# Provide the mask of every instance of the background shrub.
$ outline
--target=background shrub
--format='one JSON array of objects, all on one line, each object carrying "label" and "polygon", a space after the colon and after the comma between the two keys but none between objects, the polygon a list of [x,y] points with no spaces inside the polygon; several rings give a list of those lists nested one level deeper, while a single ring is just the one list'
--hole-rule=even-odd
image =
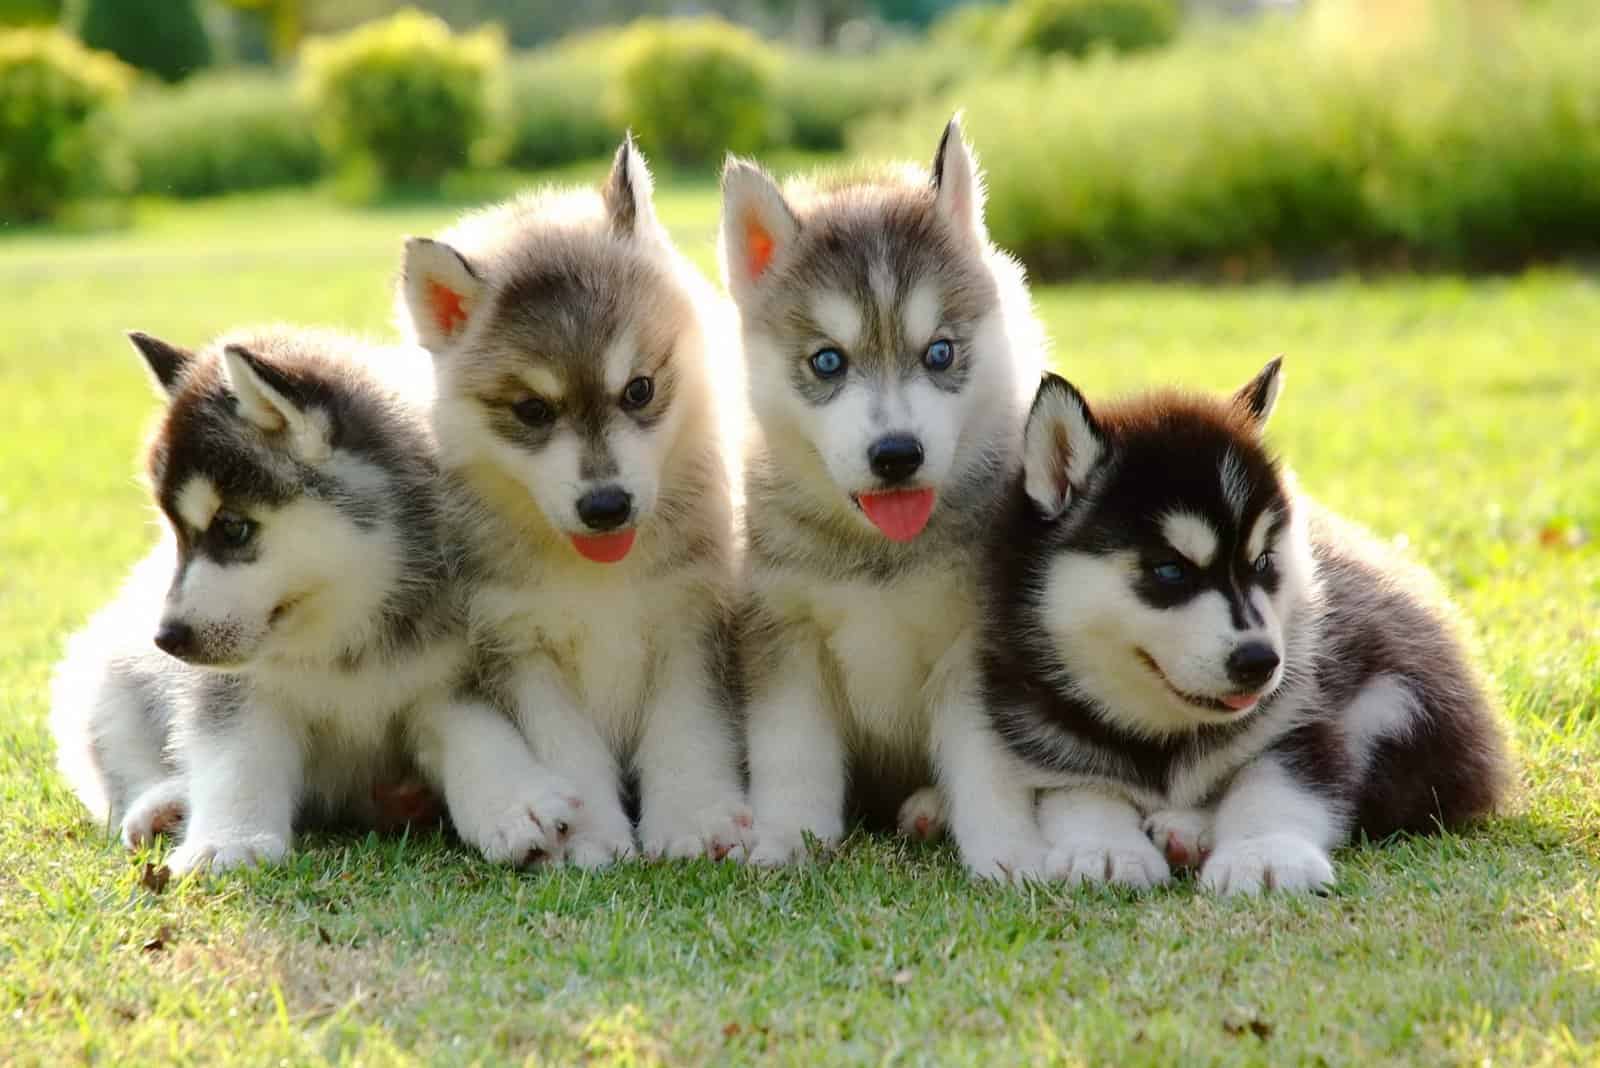
[{"label": "background shrub", "polygon": [[1143,51],[1167,45],[1177,34],[1182,14],[1179,0],[1015,0],[997,25],[989,28],[975,18],[970,26],[993,34],[1004,51],[1039,55],[1064,54],[1081,58],[1097,47],[1119,52]]},{"label": "background shrub", "polygon": [[707,165],[719,161],[724,152],[755,153],[771,141],[776,128],[771,84],[775,58],[770,48],[749,31],[712,17],[641,21],[631,29],[623,43],[617,79],[616,115],[635,132],[645,149],[682,164]]},{"label": "background shrub", "polygon": [[65,14],[67,24],[87,46],[112,53],[134,67],[151,72],[167,82],[175,82],[207,65],[211,59],[210,43],[195,0],[71,0]]},{"label": "background shrub", "polygon": [[615,63],[614,42],[578,42],[535,52],[513,60],[507,72],[510,92],[507,162],[514,166],[535,169],[595,158],[615,150],[624,133],[623,125],[608,107],[607,94]]},{"label": "background shrub", "polygon": [[1174,49],[1132,59],[1052,63],[964,86],[957,97],[915,108],[900,121],[866,123],[853,139],[859,150],[922,158],[930,138],[958,102],[963,104],[988,177],[988,212],[993,236],[1046,278],[1078,273],[1159,273],[1196,268],[1238,277],[1280,270],[1317,273],[1358,262],[1449,267],[1505,266],[1600,249],[1600,66],[1600,27],[1590,21],[1557,25],[1535,19],[1474,34],[1455,21],[1403,48],[1335,45],[1317,36],[1315,22],[1194,35]]},{"label": "background shrub", "polygon": [[867,116],[899,113],[914,104],[949,88],[959,80],[971,59],[970,55],[921,45],[893,47],[869,54],[853,55],[795,50],[784,53],[777,67],[772,91],[778,124],[774,137],[797,148],[816,151],[835,151],[845,148],[849,126]]},{"label": "background shrub", "polygon": [[474,161],[484,162],[493,150],[493,119],[504,44],[495,30],[456,36],[442,20],[408,10],[385,20],[370,22],[342,36],[307,41],[302,53],[306,92],[321,121],[320,129],[332,154],[352,164],[370,165],[385,185],[426,185]]},{"label": "background shrub", "polygon": [[70,196],[90,188],[106,172],[105,141],[94,135],[93,121],[123,98],[133,73],[112,56],[87,50],[71,38],[54,30],[18,30],[0,34],[0,218],[10,221],[31,221],[51,217]]},{"label": "background shrub", "polygon": [[237,74],[226,77],[200,76],[175,89],[135,94],[117,126],[136,168],[139,192],[179,197],[199,197],[232,191],[311,183],[323,174],[327,163],[308,110],[281,78],[265,74]]}]

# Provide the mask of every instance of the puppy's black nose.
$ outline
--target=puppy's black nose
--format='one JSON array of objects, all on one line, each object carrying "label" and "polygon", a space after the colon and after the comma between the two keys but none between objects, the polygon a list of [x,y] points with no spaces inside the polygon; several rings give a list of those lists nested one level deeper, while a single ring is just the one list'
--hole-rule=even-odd
[{"label": "puppy's black nose", "polygon": [[924,451],[918,439],[909,435],[897,434],[883,437],[872,443],[868,450],[869,463],[873,473],[886,482],[897,483],[908,479],[923,465]]},{"label": "puppy's black nose", "polygon": [[612,530],[625,524],[631,515],[632,503],[631,495],[619,487],[607,486],[589,491],[578,500],[576,509],[580,519],[590,528],[596,530]]},{"label": "puppy's black nose", "polygon": [[1246,690],[1258,689],[1268,681],[1279,664],[1280,658],[1271,645],[1264,642],[1247,642],[1235,648],[1226,660],[1226,670],[1230,680]]},{"label": "puppy's black nose", "polygon": [[182,622],[169,620],[161,623],[154,637],[154,644],[165,653],[181,659],[187,658],[194,650],[194,631],[189,625]]}]

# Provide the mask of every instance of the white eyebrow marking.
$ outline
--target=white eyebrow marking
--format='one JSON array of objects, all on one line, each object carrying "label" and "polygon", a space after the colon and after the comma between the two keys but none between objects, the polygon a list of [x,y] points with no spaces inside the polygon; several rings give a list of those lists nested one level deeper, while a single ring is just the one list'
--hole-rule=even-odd
[{"label": "white eyebrow marking", "polygon": [[181,518],[194,529],[202,531],[207,529],[222,502],[219,494],[209,479],[198,475],[190,478],[178,492],[175,502],[176,510]]},{"label": "white eyebrow marking", "polygon": [[1162,518],[1162,533],[1169,544],[1197,567],[1204,568],[1210,565],[1216,554],[1219,541],[1216,531],[1207,521],[1189,512],[1173,512]]},{"label": "white eyebrow marking", "polygon": [[906,341],[915,346],[924,346],[935,339],[935,331],[939,328],[942,308],[938,290],[932,282],[924,280],[917,283],[904,303],[902,315]]},{"label": "white eyebrow marking", "polygon": [[1219,473],[1224,496],[1235,518],[1242,518],[1242,514],[1249,497],[1251,488],[1242,462],[1234,450],[1230,447],[1224,454],[1219,466]]},{"label": "white eyebrow marking", "polygon": [[816,323],[830,340],[847,350],[853,350],[861,336],[862,318],[860,309],[849,298],[835,291],[825,291],[814,296],[811,307],[812,316]]},{"label": "white eyebrow marking", "polygon": [[1247,540],[1247,554],[1250,561],[1256,560],[1266,549],[1266,540],[1272,525],[1279,519],[1279,511],[1275,508],[1269,508],[1260,515],[1256,521]]},{"label": "white eyebrow marking", "polygon": [[630,327],[618,335],[605,350],[602,357],[602,365],[606,386],[614,394],[619,394],[628,381],[632,378],[638,351],[638,338],[635,330]]},{"label": "white eyebrow marking", "polygon": [[543,367],[524,368],[520,376],[532,392],[544,399],[559,400],[564,392],[562,381],[554,373]]}]

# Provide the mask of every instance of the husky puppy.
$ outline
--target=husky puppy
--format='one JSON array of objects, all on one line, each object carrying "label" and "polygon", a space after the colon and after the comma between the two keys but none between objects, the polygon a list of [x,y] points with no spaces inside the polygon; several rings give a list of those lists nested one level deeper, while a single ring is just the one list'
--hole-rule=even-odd
[{"label": "husky puppy", "polygon": [[1017,759],[1016,779],[1044,789],[1038,816],[1051,845],[1045,875],[1145,887],[1168,879],[1170,864],[1199,864],[1201,885],[1220,893],[1316,889],[1333,881],[1329,852],[1358,833],[1374,838],[1457,826],[1495,808],[1509,778],[1503,733],[1444,602],[1425,573],[1394,558],[1370,536],[1306,499],[1262,442],[1261,431],[1281,390],[1280,362],[1275,360],[1231,399],[1158,392],[1092,408],[1067,381],[1048,375],[1027,422],[1024,470],[992,538],[985,591],[984,682],[993,728]]},{"label": "husky puppy", "polygon": [[620,148],[602,190],[541,191],[467,217],[438,240],[412,238],[406,245],[400,304],[401,322],[433,356],[438,388],[433,417],[476,572],[469,617],[473,642],[499,665],[493,680],[539,757],[575,782],[586,820],[574,830],[567,857],[583,867],[606,864],[635,852],[623,791],[636,777],[641,847],[650,856],[718,858],[744,850],[748,826],[725,668],[736,544],[726,416],[717,394],[724,385],[716,295],[674,248],[654,212],[650,173],[630,138]]},{"label": "husky puppy", "polygon": [[161,545],[135,568],[122,593],[73,639],[56,675],[52,719],[61,767],[88,808],[118,827],[130,847],[184,823],[183,841],[168,861],[175,872],[276,860],[288,850],[294,825],[329,819],[379,825],[426,812],[429,789],[441,791],[461,836],[492,859],[517,862],[557,852],[572,807],[554,777],[538,768],[507,716],[470,697],[470,674],[458,581],[449,564],[432,440],[426,422],[426,358],[414,351],[378,350],[330,333],[276,327],[229,334],[198,354],[143,334],[131,335],[168,403],[146,453],[148,481],[169,529]]},{"label": "husky puppy", "polygon": [[[943,132],[930,172],[913,166],[781,188],[754,164],[731,159],[724,170],[721,251],[726,281],[739,309],[754,428],[747,463],[749,626],[743,640],[749,697],[748,745],[758,864],[783,864],[800,856],[806,833],[827,845],[843,834],[848,777],[860,794],[884,780],[961,783],[971,796],[948,798],[968,866],[987,875],[1002,874],[1035,847],[1032,815],[999,820],[993,791],[1010,789],[1005,778],[960,769],[994,764],[1003,754],[984,730],[975,682],[977,547],[1020,447],[1023,416],[1039,380],[1043,344],[1019,265],[991,244],[982,217],[982,186],[972,154],[954,119]],[[899,820],[906,831],[932,831],[945,817],[945,797],[925,789],[907,799]]]}]

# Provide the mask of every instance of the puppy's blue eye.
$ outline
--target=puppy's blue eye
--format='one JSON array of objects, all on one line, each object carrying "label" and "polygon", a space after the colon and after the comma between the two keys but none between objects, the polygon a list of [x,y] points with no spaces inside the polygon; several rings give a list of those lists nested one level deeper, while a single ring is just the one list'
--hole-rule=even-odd
[{"label": "puppy's blue eye", "polygon": [[1261,575],[1271,570],[1274,564],[1274,555],[1272,551],[1268,550],[1260,554],[1253,563],[1253,571]]},{"label": "puppy's blue eye", "polygon": [[846,364],[845,358],[838,350],[831,348],[824,348],[813,354],[810,358],[810,366],[817,376],[826,379],[836,377],[844,371]]},{"label": "puppy's blue eye", "polygon": [[1151,574],[1160,582],[1164,584],[1175,584],[1182,583],[1186,578],[1186,569],[1181,563],[1174,561],[1168,561],[1154,565],[1150,568]]},{"label": "puppy's blue eye", "polygon": [[214,518],[212,525],[220,542],[230,548],[242,548],[252,540],[257,530],[257,525],[249,519],[230,514],[220,514]]},{"label": "puppy's blue eye", "polygon": [[924,355],[923,362],[931,371],[945,371],[953,364],[955,352],[953,343],[945,339],[937,339],[929,345]]}]

